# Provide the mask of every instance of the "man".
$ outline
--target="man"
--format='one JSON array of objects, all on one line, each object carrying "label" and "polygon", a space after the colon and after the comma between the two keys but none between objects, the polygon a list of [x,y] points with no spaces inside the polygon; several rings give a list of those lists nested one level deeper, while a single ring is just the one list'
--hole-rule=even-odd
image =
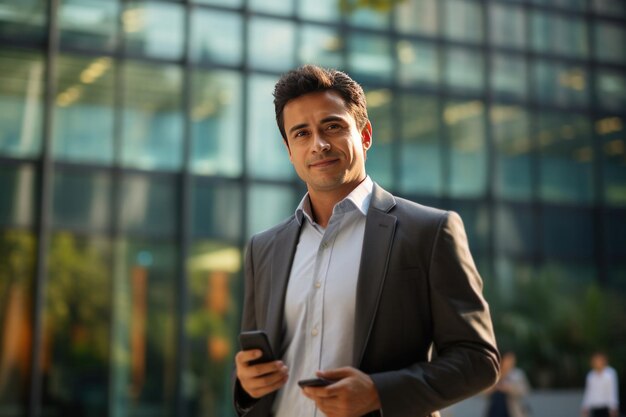
[{"label": "man", "polygon": [[587,375],[582,405],[582,417],[617,417],[619,413],[618,386],[618,380],[616,370],[609,366],[606,354],[602,352],[595,352],[591,358],[591,369]]},{"label": "man", "polygon": [[[248,363],[261,355],[257,349],[242,351],[235,356],[234,404],[239,414],[254,417],[373,416],[400,417],[436,415],[436,410],[479,392],[495,383],[500,365],[487,304],[481,295],[482,283],[471,256],[461,220],[457,214],[429,208],[393,196],[371,181],[365,170],[365,157],[372,144],[372,126],[368,120],[363,89],[344,73],[308,65],[284,74],[274,89],[276,117],[289,158],[308,191],[293,216],[250,240],[246,257],[242,330],[266,330],[273,350],[282,360],[252,366]],[[335,382],[329,386],[300,388],[297,381],[318,376]]]}]

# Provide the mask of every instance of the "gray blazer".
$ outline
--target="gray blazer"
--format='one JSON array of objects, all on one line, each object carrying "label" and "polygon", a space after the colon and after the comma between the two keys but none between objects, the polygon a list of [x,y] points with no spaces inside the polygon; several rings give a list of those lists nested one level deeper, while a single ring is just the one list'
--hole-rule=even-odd
[{"label": "gray blazer", "polygon": [[[482,295],[482,281],[471,256],[462,221],[457,214],[427,207],[395,197],[374,183],[372,199],[367,214],[356,301],[353,366],[370,375],[378,391],[385,417],[420,417],[437,415],[436,411],[481,391],[495,383],[499,370],[499,359],[488,306]],[[241,331],[261,329],[267,331],[274,352],[279,352],[284,333],[283,307],[290,270],[299,236],[299,225],[293,216],[280,224],[253,237],[248,246],[245,265],[245,291]],[[274,394],[256,400],[248,396],[234,375],[233,382],[235,407],[240,416],[270,417]],[[378,411],[370,416],[380,416]]]}]

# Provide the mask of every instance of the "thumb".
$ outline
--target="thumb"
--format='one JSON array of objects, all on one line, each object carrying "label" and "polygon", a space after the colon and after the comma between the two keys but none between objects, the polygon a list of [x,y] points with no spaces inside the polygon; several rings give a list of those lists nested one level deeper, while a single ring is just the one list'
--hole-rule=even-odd
[{"label": "thumb", "polygon": [[338,368],[321,371],[317,371],[316,374],[318,377],[336,381],[343,379],[350,376],[354,374],[354,369],[349,367],[341,367],[343,368]]}]

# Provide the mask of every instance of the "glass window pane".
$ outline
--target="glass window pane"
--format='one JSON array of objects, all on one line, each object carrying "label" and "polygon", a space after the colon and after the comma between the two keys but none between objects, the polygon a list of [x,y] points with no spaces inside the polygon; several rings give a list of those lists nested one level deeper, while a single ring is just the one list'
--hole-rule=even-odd
[{"label": "glass window pane", "polygon": [[44,62],[40,53],[24,52],[8,49],[0,48],[0,154],[22,157],[32,157],[38,155],[40,151],[42,138],[44,80]]},{"label": "glass window pane", "polygon": [[618,0],[591,0],[592,10],[599,14],[604,14],[612,17],[619,16],[623,17],[626,16],[626,2]]},{"label": "glass window pane", "polygon": [[[375,3],[373,2],[369,4],[365,3],[364,5],[348,6],[349,10],[347,14],[347,20],[351,25],[363,27],[370,29],[384,29],[389,27],[390,21],[391,2],[381,2]],[[344,4],[348,4],[346,1]]]},{"label": "glass window pane", "polygon": [[438,7],[437,0],[423,0],[421,1],[406,1],[396,2],[395,9],[395,19],[396,29],[401,32],[409,34],[419,34],[434,35],[438,33]]},{"label": "glass window pane", "polygon": [[331,22],[336,22],[340,19],[342,10],[341,8],[342,0],[318,0],[314,1],[306,0],[298,0],[298,15],[301,19]]},{"label": "glass window pane", "polygon": [[98,237],[81,237],[65,232],[53,234],[49,248],[44,313],[44,341],[42,354],[48,364],[43,367],[43,381],[54,381],[54,384],[43,384],[43,415],[63,415],[69,410],[82,410],[85,414],[98,415],[106,408],[108,403],[109,369],[111,349],[110,341],[111,289],[111,246],[109,240]]},{"label": "glass window pane", "polygon": [[592,260],[594,247],[593,220],[592,211],[585,209],[571,209],[563,207],[558,207],[544,206],[541,211],[542,217],[542,223],[541,221],[544,254],[547,259],[562,258],[583,260],[584,259]]},{"label": "glass window pane", "polygon": [[294,1],[274,0],[248,0],[248,5],[251,10],[261,12],[278,15],[292,15],[293,11],[293,7]]},{"label": "glass window pane", "polygon": [[62,0],[59,11],[60,45],[64,47],[80,48],[92,51],[97,50],[114,51],[117,45],[118,14],[120,9],[119,1],[83,0]]},{"label": "glass window pane", "polygon": [[480,91],[484,89],[484,60],[481,51],[450,47],[446,52],[446,62],[445,75],[448,86],[454,89],[473,91]]},{"label": "glass window pane", "polygon": [[496,154],[494,188],[495,195],[503,198],[529,200],[532,193],[532,179],[531,175],[532,163],[532,153],[530,137],[528,116],[525,110],[516,106],[493,105],[490,111],[490,119]]},{"label": "glass window pane", "polygon": [[[550,6],[572,10],[584,11],[586,7],[586,0],[529,0],[533,3],[537,4]],[[611,0],[609,1],[615,1]]]},{"label": "glass window pane", "polygon": [[53,198],[52,223],[54,227],[82,230],[87,229],[101,231],[106,231],[110,224],[111,180],[110,176],[107,172],[87,171],[81,169],[76,171],[66,170],[56,172],[53,179]]},{"label": "glass window pane", "polygon": [[247,167],[252,177],[281,179],[288,180],[294,177],[295,173],[290,163],[283,139],[276,125],[272,93],[277,79],[273,77],[254,75],[250,78],[247,104],[249,117],[247,125]]},{"label": "glass window pane", "polygon": [[526,45],[526,14],[523,7],[511,6],[492,2],[490,6],[490,37],[493,45],[498,46],[516,48],[524,48]]},{"label": "glass window pane", "polygon": [[173,236],[176,232],[178,220],[178,184],[175,176],[156,175],[126,174],[122,180],[119,216],[122,229],[126,234],[156,236]]},{"label": "glass window pane", "polygon": [[626,45],[626,29],[621,25],[613,24],[602,22],[597,22],[594,27],[595,34],[594,56],[597,60],[622,64],[626,64],[626,48],[623,46]]},{"label": "glass window pane", "polygon": [[573,19],[550,13],[535,11],[532,16],[532,45],[535,51],[546,53],[553,53],[583,58],[588,56],[587,29],[585,22],[582,18]]},{"label": "glass window pane", "polygon": [[471,252],[473,257],[478,258],[488,250],[489,244],[489,223],[490,211],[487,205],[483,203],[471,201],[453,200],[447,208],[456,212],[461,216],[468,239]]},{"label": "glass window pane", "polygon": [[593,181],[593,154],[591,133],[589,122],[582,115],[548,113],[543,113],[537,116],[536,124],[538,129],[537,138],[540,148],[540,182],[539,189],[541,199],[545,201],[589,203],[593,201],[594,194]]},{"label": "glass window pane", "polygon": [[526,99],[528,93],[527,62],[523,57],[517,56],[494,53],[492,57],[491,77],[493,95],[498,98],[505,98]]},{"label": "glass window pane", "polygon": [[193,62],[212,63],[220,63],[230,65],[240,65],[243,56],[242,33],[242,19],[240,14],[213,10],[195,9],[191,17],[191,32],[190,55]]},{"label": "glass window pane", "polygon": [[294,213],[298,202],[297,198],[301,198],[302,196],[295,197],[293,190],[289,187],[285,187],[269,185],[252,185],[248,190],[248,202],[247,211],[248,225],[247,238],[271,227],[286,219]]},{"label": "glass window pane", "polygon": [[440,143],[439,112],[437,99],[428,96],[403,94],[400,98],[400,125],[401,148],[400,152],[401,168],[399,187],[403,193],[414,193],[440,196],[442,189],[442,167]]},{"label": "glass window pane", "polygon": [[[610,259],[617,261],[626,259],[626,210],[622,209],[611,209],[604,212],[602,216],[605,255]],[[624,283],[626,284],[626,279]]]},{"label": "glass window pane", "polygon": [[234,355],[240,348],[237,340],[239,325],[240,297],[241,249],[218,240],[202,240],[193,243],[188,261],[189,268],[188,289],[188,308],[185,319],[188,352],[184,353],[188,367],[185,374],[192,382],[185,391],[187,416],[232,416],[232,397],[229,383]]},{"label": "glass window pane", "polygon": [[233,7],[233,8],[242,6],[243,2],[243,0],[192,0],[193,2],[203,4],[208,4],[229,7]]},{"label": "glass window pane", "polygon": [[242,192],[239,183],[213,183],[205,181],[201,178],[195,177],[193,182],[192,223],[191,229],[194,237],[226,239],[232,241],[237,241],[242,234],[241,226],[242,222]]},{"label": "glass window pane", "polygon": [[615,71],[606,69],[598,69],[596,72],[596,80],[597,96],[600,106],[601,106],[607,109],[618,111],[626,108],[626,72],[622,71]]},{"label": "glass window pane", "polygon": [[295,27],[293,22],[283,20],[254,17],[250,19],[248,40],[249,44],[248,50],[250,64],[253,68],[274,71],[286,71],[294,67]]},{"label": "glass window pane", "polygon": [[192,73],[191,137],[192,135],[191,166],[194,173],[212,175],[239,176],[242,171],[242,96],[242,79],[239,73],[224,71],[216,71],[210,72],[196,71]]},{"label": "glass window pane", "polygon": [[33,308],[33,279],[35,275],[35,261],[37,249],[35,236],[29,232],[18,230],[1,230],[0,235],[0,299],[2,303],[0,310],[0,354],[3,362],[0,368],[0,410],[6,410],[3,415],[21,417],[26,415],[29,394],[30,366],[32,351],[32,324],[31,320]]},{"label": "glass window pane", "polygon": [[8,0],[2,0],[0,3],[0,36],[10,38],[15,38],[22,40],[43,41],[46,36],[46,17],[48,1],[44,0],[18,1]]},{"label": "glass window pane", "polygon": [[300,25],[300,43],[298,51],[299,61],[303,64],[307,63],[314,64],[329,68],[340,68],[344,67],[343,51],[344,49],[344,41],[338,29],[306,24]]},{"label": "glass window pane", "polygon": [[373,133],[372,147],[367,151],[366,167],[367,173],[371,175],[372,179],[384,187],[390,188],[393,183],[393,150],[394,124],[392,119],[393,113],[392,102],[393,104],[393,96],[391,91],[387,89],[369,89],[365,87],[368,111],[368,115],[372,125]]},{"label": "glass window pane", "polygon": [[122,15],[122,23],[125,34],[125,50],[128,54],[175,60],[182,59],[184,36],[183,28],[184,20],[183,6],[179,4],[151,1],[131,1],[125,4],[124,11]]},{"label": "glass window pane", "polygon": [[126,62],[123,69],[124,81],[124,102],[122,142],[122,161],[123,165],[149,169],[179,170],[182,162],[183,136],[183,119],[181,94],[182,82],[182,72],[180,67],[131,62]]},{"label": "glass window pane", "polygon": [[349,73],[361,83],[366,83],[370,81],[391,81],[393,68],[392,51],[391,40],[387,36],[372,35],[361,33],[351,32],[348,39],[348,63]]},{"label": "glass window pane", "polygon": [[452,101],[445,104],[443,117],[448,133],[450,144],[450,182],[449,186],[450,194],[454,196],[483,196],[486,190],[487,180],[487,154],[485,140],[484,104],[480,101],[474,100],[472,101]]},{"label": "glass window pane", "polygon": [[584,107],[588,106],[589,94],[589,87],[587,71],[582,67],[544,61],[539,61],[535,63],[533,70],[534,76],[534,83],[533,87],[535,96],[541,102],[569,107]]},{"label": "glass window pane", "polygon": [[398,80],[400,84],[409,86],[422,84],[434,86],[439,82],[439,76],[438,55],[436,46],[433,43],[408,40],[401,40],[396,43],[396,48],[398,63]]},{"label": "glass window pane", "polygon": [[452,39],[467,42],[472,42],[477,43],[482,41],[484,37],[484,27],[482,11],[483,3],[470,0],[445,0],[445,8],[445,35]]},{"label": "glass window pane", "polygon": [[2,196],[0,199],[0,225],[19,226],[32,226],[34,221],[36,198],[36,171],[32,164],[7,164],[0,165],[0,188]]},{"label": "glass window pane", "polygon": [[537,245],[535,231],[536,230],[534,214],[530,205],[509,205],[501,204],[496,207],[494,246],[495,251],[499,254],[520,256],[521,255],[529,257],[535,254]]},{"label": "glass window pane", "polygon": [[113,162],[114,108],[114,63],[110,57],[88,58],[58,55],[57,84],[58,92],[55,99],[52,147],[52,153],[56,160],[85,161],[108,164]]},{"label": "glass window pane", "polygon": [[595,131],[599,138],[602,148],[603,156],[603,163],[604,201],[611,206],[626,206],[626,149],[624,133],[624,121],[622,117],[615,116],[595,120]]},{"label": "glass window pane", "polygon": [[113,324],[110,328],[112,355],[110,367],[110,415],[119,416],[159,415],[164,416],[174,415],[174,393],[178,371],[176,367],[176,358],[177,280],[182,278],[177,276],[177,244],[135,240],[121,240],[115,246],[119,265],[114,275],[111,317]]}]

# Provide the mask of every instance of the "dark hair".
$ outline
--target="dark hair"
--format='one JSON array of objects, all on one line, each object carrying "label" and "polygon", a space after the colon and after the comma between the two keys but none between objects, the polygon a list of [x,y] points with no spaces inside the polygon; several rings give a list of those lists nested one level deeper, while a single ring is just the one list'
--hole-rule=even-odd
[{"label": "dark hair", "polygon": [[276,118],[277,123],[283,139],[287,142],[283,111],[286,104],[291,100],[309,93],[330,90],[337,91],[343,99],[350,112],[354,117],[358,128],[362,129],[368,120],[365,95],[362,87],[345,73],[334,69],[328,69],[313,65],[305,65],[283,74],[276,84],[273,92]]}]

